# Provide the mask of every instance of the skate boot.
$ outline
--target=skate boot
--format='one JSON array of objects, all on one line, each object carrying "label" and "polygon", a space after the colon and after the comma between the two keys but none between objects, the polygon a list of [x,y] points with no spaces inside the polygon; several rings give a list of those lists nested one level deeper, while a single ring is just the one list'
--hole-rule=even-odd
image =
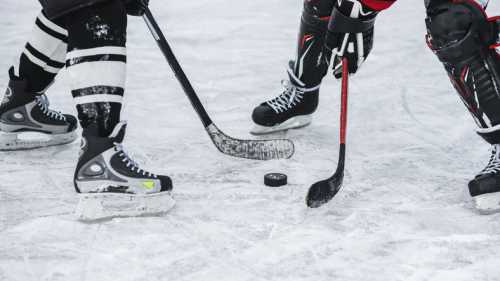
[{"label": "skate boot", "polygon": [[151,215],[164,213],[171,209],[175,203],[171,195],[172,187],[172,180],[167,176],[156,175],[139,168],[138,164],[131,159],[123,149],[122,142],[125,135],[126,122],[119,122],[108,137],[98,137],[97,125],[93,124],[83,130],[82,145],[78,162],[74,177],[74,183],[76,190],[80,195],[80,201],[76,212],[79,220],[91,220],[116,217]]},{"label": "skate boot", "polygon": [[45,95],[36,95],[27,91],[27,81],[21,79],[14,76],[12,68],[10,71],[10,81],[5,95],[0,107],[0,151],[7,150],[18,150],[31,149],[73,142],[77,137],[76,131],[77,125],[77,121],[74,116],[60,113],[49,109],[49,102]]},{"label": "skate boot", "polygon": [[291,60],[288,71],[289,79],[282,81],[284,91],[277,97],[263,103],[254,109],[252,117],[255,124],[250,133],[257,135],[266,134],[284,130],[299,128],[304,127],[310,124],[312,120],[312,113],[314,113],[318,105],[319,85],[312,88],[305,88],[303,83],[293,74],[293,63]]},{"label": "skate boot", "polygon": [[469,190],[475,204],[475,206],[480,213],[485,214],[500,212],[500,144],[494,144],[492,147],[492,153],[488,164],[473,180],[469,182]]}]

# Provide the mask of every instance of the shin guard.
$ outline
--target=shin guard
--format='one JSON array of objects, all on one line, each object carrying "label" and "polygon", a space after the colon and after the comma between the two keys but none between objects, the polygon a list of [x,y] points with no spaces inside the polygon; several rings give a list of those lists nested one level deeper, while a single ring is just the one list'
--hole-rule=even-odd
[{"label": "shin guard", "polygon": [[318,86],[327,72],[331,54],[324,53],[324,44],[328,23],[333,7],[333,1],[320,0],[304,1],[304,7],[301,19],[301,25],[298,39],[297,56],[293,66],[294,76],[298,78],[302,83],[301,87],[312,88]]},{"label": "shin guard", "polygon": [[499,39],[499,18],[492,18],[488,19],[482,6],[471,0],[461,0],[459,1],[438,1],[432,2],[428,5],[426,22],[428,31],[427,40],[429,46],[443,64],[453,85],[480,128],[478,132],[485,140],[491,143],[500,143],[500,57],[496,49]]}]

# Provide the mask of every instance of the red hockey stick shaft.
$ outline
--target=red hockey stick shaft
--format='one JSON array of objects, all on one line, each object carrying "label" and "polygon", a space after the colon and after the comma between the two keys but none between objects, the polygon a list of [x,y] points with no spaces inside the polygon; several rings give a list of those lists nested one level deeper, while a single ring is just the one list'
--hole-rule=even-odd
[{"label": "red hockey stick shaft", "polygon": [[347,58],[342,58],[342,71],[341,94],[341,100],[340,123],[340,143],[345,145],[346,141],[347,119],[347,115],[348,93],[349,76],[348,69],[348,62]]}]

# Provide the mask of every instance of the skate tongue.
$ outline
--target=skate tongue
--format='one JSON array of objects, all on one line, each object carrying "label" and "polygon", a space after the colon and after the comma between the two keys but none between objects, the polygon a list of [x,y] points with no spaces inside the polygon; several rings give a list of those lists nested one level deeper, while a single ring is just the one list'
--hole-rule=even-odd
[{"label": "skate tongue", "polygon": [[28,91],[28,82],[24,79],[18,78],[20,77],[15,76],[13,66],[9,70],[10,81],[5,94],[2,104],[12,101],[17,105],[23,105],[32,101],[35,100],[36,94]]},{"label": "skate tongue", "polygon": [[289,66],[287,70],[287,73],[289,77],[289,81],[294,85],[300,87],[305,87],[305,84],[297,76],[294,71],[294,63],[293,61],[289,61]]},{"label": "skate tongue", "polygon": [[311,92],[319,89],[320,85],[319,84],[315,86],[308,85],[307,86],[305,82],[301,81],[297,74],[295,73],[294,68],[294,61],[289,61],[289,67],[287,71],[289,78],[290,83],[294,86],[299,89],[303,92]]},{"label": "skate tongue", "polygon": [[115,140],[115,142],[120,143],[122,142],[125,136],[126,129],[127,123],[126,121],[122,121],[117,124],[112,132],[109,136],[109,138],[111,138]]}]

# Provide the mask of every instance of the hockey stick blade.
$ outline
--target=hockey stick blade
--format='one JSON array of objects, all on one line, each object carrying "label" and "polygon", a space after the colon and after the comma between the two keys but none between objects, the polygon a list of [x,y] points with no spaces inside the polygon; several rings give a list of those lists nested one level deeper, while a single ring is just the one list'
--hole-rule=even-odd
[{"label": "hockey stick blade", "polygon": [[214,144],[218,149],[222,153],[236,157],[256,160],[287,159],[292,157],[294,153],[294,144],[292,141],[285,139],[259,140],[244,140],[232,138],[224,133],[212,123],[206,129]]},{"label": "hockey stick blade", "polygon": [[342,64],[342,82],[340,120],[340,139],[339,156],[337,168],[333,176],[325,180],[320,181],[312,185],[310,188],[306,198],[306,203],[309,208],[317,208],[328,202],[338,193],[342,186],[344,177],[346,149],[347,112],[348,100],[348,82],[349,78],[348,67],[348,60],[343,57]]},{"label": "hockey stick blade", "polygon": [[145,13],[143,17],[147,25],[159,47],[176,76],[188,98],[203,124],[212,141],[220,152],[235,157],[258,160],[267,160],[289,158],[294,154],[294,145],[292,141],[285,139],[257,140],[244,140],[233,138],[225,134],[215,126],[198,97],[195,91],[180,65],[166,39],[148,7],[145,5]]},{"label": "hockey stick blade", "polygon": [[343,183],[344,173],[345,149],[345,144],[341,144],[340,149],[339,163],[336,171],[333,176],[325,180],[320,181],[312,185],[309,190],[306,200],[307,206],[311,208],[317,208],[328,202],[338,193],[341,188]]}]

